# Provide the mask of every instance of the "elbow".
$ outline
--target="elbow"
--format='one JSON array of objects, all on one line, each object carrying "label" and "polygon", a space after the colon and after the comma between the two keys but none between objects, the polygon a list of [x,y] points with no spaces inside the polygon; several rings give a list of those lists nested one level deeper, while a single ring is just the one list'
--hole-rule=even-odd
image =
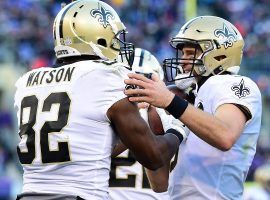
[{"label": "elbow", "polygon": [[235,140],[231,137],[225,137],[221,139],[217,147],[218,149],[225,152],[225,151],[229,151],[233,146],[235,142]]},{"label": "elbow", "polygon": [[157,193],[162,193],[167,191],[168,189],[168,184],[164,185],[162,185],[154,187],[151,187],[152,190]]},{"label": "elbow", "polygon": [[232,145],[224,143],[218,146],[219,151],[220,150],[224,152],[227,151],[229,151],[231,149]]},{"label": "elbow", "polygon": [[164,164],[163,158],[161,157],[160,153],[156,151],[152,151],[144,152],[144,154],[139,153],[138,155],[136,151],[133,151],[136,159],[139,163],[145,167],[150,170],[156,170],[162,167]]},{"label": "elbow", "polygon": [[162,166],[156,165],[151,164],[147,166],[145,166],[145,167],[150,170],[156,170],[160,168]]},{"label": "elbow", "polygon": [[144,159],[145,161],[141,163],[142,165],[148,169],[152,170],[156,170],[162,167],[164,164],[162,157],[161,157],[159,152],[155,151],[152,151],[152,153],[149,153],[145,155]]},{"label": "elbow", "polygon": [[162,167],[163,165],[163,163],[161,159],[156,160],[152,160],[151,158],[151,161],[147,163],[144,164],[145,167],[150,170],[156,170]]}]

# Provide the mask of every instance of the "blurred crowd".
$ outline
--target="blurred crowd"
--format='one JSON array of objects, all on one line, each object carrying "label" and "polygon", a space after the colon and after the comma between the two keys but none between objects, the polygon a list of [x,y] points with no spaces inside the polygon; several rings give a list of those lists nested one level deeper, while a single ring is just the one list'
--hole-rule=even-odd
[{"label": "blurred crowd", "polygon": [[[13,0],[15,1],[2,0],[0,3],[0,49],[2,53],[0,56],[0,62],[9,61],[14,62],[26,67],[30,65],[34,66],[45,65],[53,61],[54,57],[52,38],[52,25],[54,17],[60,9],[62,2],[70,3],[70,0],[65,0],[61,1],[57,0]],[[151,51],[161,60],[171,55],[172,51],[168,45],[168,40],[179,28],[185,21],[185,0],[103,0],[111,5],[117,10],[127,27],[129,32],[128,39],[137,45]],[[216,15],[232,21],[240,31],[246,40],[245,55],[247,59],[259,57],[261,62],[267,64],[267,54],[270,50],[270,29],[268,28],[270,25],[270,0],[265,0],[197,0],[197,15]],[[262,69],[267,66],[261,66]]]},{"label": "blurred crowd", "polygon": [[[229,20],[240,30],[246,42],[244,56],[242,72],[246,74],[256,81],[262,91],[265,104],[263,125],[262,130],[262,136],[258,147],[258,151],[248,177],[248,180],[253,180],[253,174],[257,167],[269,161],[270,159],[270,128],[268,120],[270,115],[270,107],[269,103],[270,91],[270,75],[269,71],[270,63],[268,56],[270,52],[270,0],[197,0],[197,15],[216,15]],[[1,66],[8,64],[14,69],[20,71],[51,65],[54,61],[54,57],[52,31],[53,20],[60,9],[62,2],[70,3],[70,0],[65,0],[61,1],[57,0],[0,0],[0,73],[1,71]],[[137,46],[149,50],[158,58],[161,63],[164,58],[171,57],[174,53],[168,42],[171,37],[176,33],[186,20],[185,17],[185,0],[103,0],[110,4],[117,10],[129,33],[127,38]],[[6,199],[4,191],[11,191],[14,195],[20,187],[20,168],[16,157],[17,127],[12,106],[8,107],[5,103],[1,103],[5,98],[6,85],[0,85],[0,199]],[[8,104],[13,105],[12,100]]]}]

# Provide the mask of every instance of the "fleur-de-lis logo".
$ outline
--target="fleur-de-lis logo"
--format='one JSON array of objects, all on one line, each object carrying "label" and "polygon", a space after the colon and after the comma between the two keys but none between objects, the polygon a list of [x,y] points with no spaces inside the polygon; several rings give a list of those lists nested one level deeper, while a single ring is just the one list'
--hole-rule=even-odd
[{"label": "fleur-de-lis logo", "polygon": [[233,42],[236,42],[236,35],[232,32],[230,32],[228,28],[224,23],[223,25],[223,29],[216,29],[214,32],[215,36],[219,38],[223,41],[222,44],[223,44],[225,49],[229,48],[227,47],[231,47],[233,46]]},{"label": "fleur-de-lis logo", "polygon": [[113,20],[115,18],[113,14],[108,10],[107,10],[99,4],[98,3],[98,8],[96,9],[92,9],[90,13],[91,13],[91,17],[92,16],[95,18],[99,17],[98,18],[98,22],[102,24],[105,29],[109,24],[109,18],[111,18]]},{"label": "fleur-de-lis logo", "polygon": [[245,86],[243,78],[239,84],[236,84],[231,87],[232,91],[235,91],[235,95],[239,97],[240,98],[245,97],[250,94],[250,89],[246,87]]},{"label": "fleur-de-lis logo", "polygon": [[197,104],[197,108],[202,109],[200,110],[204,110],[204,106],[203,106],[202,102],[200,102]]}]

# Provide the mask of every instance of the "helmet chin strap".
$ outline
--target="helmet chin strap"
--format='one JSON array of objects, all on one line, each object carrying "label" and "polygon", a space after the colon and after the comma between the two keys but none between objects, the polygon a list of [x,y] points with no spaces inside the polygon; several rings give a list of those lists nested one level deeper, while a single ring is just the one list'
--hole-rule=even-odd
[{"label": "helmet chin strap", "polygon": [[205,66],[203,64],[202,59],[205,54],[203,53],[199,55],[196,59],[198,59],[194,62],[193,66],[194,65],[192,70],[196,72],[195,73],[199,75],[200,76],[201,76],[207,71]]},{"label": "helmet chin strap", "polygon": [[102,54],[102,51],[92,42],[89,43],[90,46],[93,50],[96,55],[105,60],[108,60],[108,58]]}]

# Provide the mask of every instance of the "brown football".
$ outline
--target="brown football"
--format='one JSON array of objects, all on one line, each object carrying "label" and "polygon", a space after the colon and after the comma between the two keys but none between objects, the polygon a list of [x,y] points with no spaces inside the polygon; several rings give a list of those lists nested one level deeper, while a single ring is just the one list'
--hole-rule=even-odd
[{"label": "brown football", "polygon": [[[156,135],[159,135],[164,134],[164,131],[161,120],[157,112],[155,107],[154,106],[150,106],[148,109],[148,122],[151,129]],[[173,92],[175,94],[184,99],[187,99],[188,101],[188,96],[184,91],[179,89],[176,85],[171,85],[167,86],[169,90]]]},{"label": "brown football", "polygon": [[156,107],[150,105],[148,109],[148,122],[150,127],[154,134],[159,135],[165,134],[164,133],[164,131],[161,120],[156,110]]}]

